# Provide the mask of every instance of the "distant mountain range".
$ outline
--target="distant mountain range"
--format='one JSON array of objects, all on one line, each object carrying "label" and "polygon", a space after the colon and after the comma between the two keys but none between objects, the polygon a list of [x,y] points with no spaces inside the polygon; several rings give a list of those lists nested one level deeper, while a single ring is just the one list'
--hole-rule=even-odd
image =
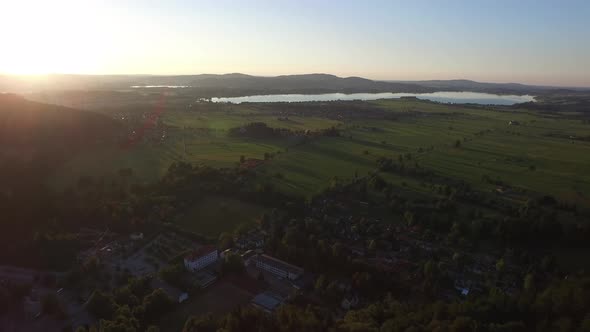
[{"label": "distant mountain range", "polygon": [[434,80],[412,81],[403,81],[391,80],[386,82],[398,83],[415,84],[427,88],[434,89],[438,91],[469,91],[476,92],[499,93],[513,93],[517,94],[536,93],[551,91],[589,91],[590,88],[576,87],[558,87],[548,86],[528,85],[517,83],[488,83],[462,79],[456,79],[454,80]]},{"label": "distant mountain range", "polygon": [[398,81],[381,81],[371,80],[359,77],[348,77],[344,78],[326,74],[287,75],[270,77],[257,76],[235,73],[230,74],[218,75],[211,74],[159,76],[155,75],[68,75],[56,74],[39,77],[0,76],[0,91],[11,92],[37,92],[45,90],[118,90],[129,89],[134,86],[179,86],[222,93],[227,92],[233,94],[242,92],[247,93],[318,93],[341,92],[345,93],[366,92],[398,92],[419,93],[439,91],[467,91],[509,94],[527,94],[544,93],[548,91],[575,91],[581,89],[575,88],[562,88],[526,85],[515,83],[484,83],[467,80]]}]

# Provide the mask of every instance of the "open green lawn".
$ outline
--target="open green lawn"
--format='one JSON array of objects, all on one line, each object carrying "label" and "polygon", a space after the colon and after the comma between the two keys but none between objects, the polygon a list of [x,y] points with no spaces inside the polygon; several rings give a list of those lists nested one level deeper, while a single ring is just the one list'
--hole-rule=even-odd
[{"label": "open green lawn", "polygon": [[179,305],[178,309],[162,318],[160,322],[160,327],[162,331],[180,331],[189,317],[194,316],[203,316],[209,313],[216,317],[221,316],[240,306],[249,303],[254,295],[230,283],[223,281],[218,281],[204,290],[202,293],[196,295]]},{"label": "open green lawn", "polygon": [[209,196],[202,199],[196,204],[190,207],[188,211],[176,221],[178,225],[190,231],[208,236],[216,237],[223,232],[232,232],[238,225],[245,224],[253,224],[257,218],[261,216],[265,210],[263,207],[247,203],[231,198],[216,196]]}]

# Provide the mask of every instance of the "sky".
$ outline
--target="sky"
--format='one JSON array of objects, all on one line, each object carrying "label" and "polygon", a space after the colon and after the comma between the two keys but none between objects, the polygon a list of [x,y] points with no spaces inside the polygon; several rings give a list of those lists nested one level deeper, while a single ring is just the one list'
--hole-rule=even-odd
[{"label": "sky", "polygon": [[573,86],[590,86],[590,1],[466,0],[399,1],[293,0],[198,1],[54,0],[0,0],[0,73],[17,74],[73,73],[78,74],[158,74],[243,73],[255,75],[273,75],[315,73],[328,73],[340,76],[358,76],[382,80],[468,79],[490,82],[516,82],[534,84]]}]

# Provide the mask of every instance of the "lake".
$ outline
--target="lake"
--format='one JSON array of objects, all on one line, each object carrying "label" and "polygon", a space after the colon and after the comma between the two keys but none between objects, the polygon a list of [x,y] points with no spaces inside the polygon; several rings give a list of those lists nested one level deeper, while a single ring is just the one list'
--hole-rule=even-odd
[{"label": "lake", "polygon": [[259,103],[282,102],[300,102],[350,100],[364,100],[395,99],[403,97],[415,97],[419,99],[434,101],[434,102],[460,104],[469,103],[485,105],[512,105],[518,103],[534,101],[534,97],[529,95],[499,95],[486,93],[466,92],[435,92],[433,93],[420,93],[416,94],[410,93],[362,93],[346,94],[340,93],[318,94],[288,94],[266,95],[257,95],[237,97],[231,97],[211,98],[211,102],[222,103],[229,103],[238,104],[246,102]]}]

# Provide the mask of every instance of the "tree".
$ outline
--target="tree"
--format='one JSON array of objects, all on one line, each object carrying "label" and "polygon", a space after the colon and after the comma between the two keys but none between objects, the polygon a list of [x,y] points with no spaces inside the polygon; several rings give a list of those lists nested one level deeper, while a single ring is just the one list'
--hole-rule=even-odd
[{"label": "tree", "polygon": [[221,275],[234,274],[239,274],[244,272],[244,263],[240,255],[230,252],[225,255],[221,265]]},{"label": "tree", "polygon": [[437,266],[434,261],[430,260],[428,260],[424,265],[424,275],[427,279],[432,280],[436,277],[438,271],[437,270]]},{"label": "tree", "polygon": [[62,309],[57,296],[56,294],[51,292],[52,293],[48,293],[41,297],[41,308],[43,313],[46,314],[53,315],[59,313]]},{"label": "tree", "polygon": [[414,214],[410,211],[406,211],[404,214],[404,220],[405,220],[407,225],[409,226],[413,226],[414,222]]},{"label": "tree", "polygon": [[115,313],[113,320],[104,320],[104,319],[100,321],[100,331],[109,332],[129,332],[138,331],[140,323],[134,316],[128,305],[118,307]]},{"label": "tree", "polygon": [[86,305],[87,310],[97,318],[101,319],[102,318],[110,319],[114,315],[116,305],[114,301],[112,296],[105,294],[98,290],[95,290],[90,297]]},{"label": "tree", "polygon": [[171,298],[161,289],[155,289],[152,293],[147,295],[143,300],[144,312],[145,317],[149,322],[154,321],[163,314],[168,312],[172,307],[173,302]]},{"label": "tree", "polygon": [[503,273],[503,272],[505,268],[505,262],[503,258],[502,258],[498,260],[495,267],[496,267],[496,271],[500,274]]},{"label": "tree", "polygon": [[240,163],[244,163],[245,161],[245,157],[246,156],[242,155],[240,157]]},{"label": "tree", "polygon": [[167,267],[162,268],[158,273],[161,279],[176,287],[180,288],[184,288],[182,276],[184,270],[184,266],[180,263],[176,263],[178,264],[171,265]]},{"label": "tree", "polygon": [[220,323],[214,319],[212,315],[208,313],[208,315],[198,317],[192,316],[187,320],[183,328],[182,332],[214,332],[218,331]]},{"label": "tree", "polygon": [[326,276],[323,274],[321,274],[316,280],[314,287],[317,292],[321,293],[325,290],[327,281]]},{"label": "tree", "polygon": [[132,294],[129,288],[130,287],[125,286],[125,287],[118,288],[113,291],[113,294],[114,300],[117,304],[122,305],[127,305],[131,307],[138,305],[140,301],[139,300],[136,296]]},{"label": "tree", "polygon": [[455,332],[469,332],[477,330],[476,328],[477,324],[472,318],[463,316],[461,316],[456,318],[450,326],[450,331]]},{"label": "tree", "polygon": [[465,263],[465,258],[461,253],[457,252],[456,251],[453,255],[452,259],[456,266],[458,268],[462,269]]},{"label": "tree", "polygon": [[456,148],[460,148],[461,146],[461,142],[460,140],[456,140],[454,144],[455,149]]},{"label": "tree", "polygon": [[387,186],[387,182],[384,179],[377,175],[378,176],[374,176],[371,180],[371,184],[373,188],[377,191],[381,191]]},{"label": "tree", "polygon": [[151,281],[149,278],[145,277],[139,277],[137,278],[130,278],[128,282],[128,286],[131,292],[132,293],[139,298],[142,298],[151,291]]},{"label": "tree", "polygon": [[369,241],[368,248],[369,251],[374,253],[377,247],[377,244],[375,240],[373,239]]},{"label": "tree", "polygon": [[220,234],[218,242],[219,242],[219,248],[221,251],[225,250],[234,246],[234,242],[232,234],[225,232],[224,232]]},{"label": "tree", "polygon": [[535,290],[535,283],[534,276],[532,273],[528,273],[525,277],[524,280],[524,284],[523,286],[525,291],[530,292],[534,292]]},{"label": "tree", "polygon": [[335,242],[332,246],[331,248],[332,256],[336,258],[340,258],[343,252],[344,247],[343,246],[340,242]]}]

